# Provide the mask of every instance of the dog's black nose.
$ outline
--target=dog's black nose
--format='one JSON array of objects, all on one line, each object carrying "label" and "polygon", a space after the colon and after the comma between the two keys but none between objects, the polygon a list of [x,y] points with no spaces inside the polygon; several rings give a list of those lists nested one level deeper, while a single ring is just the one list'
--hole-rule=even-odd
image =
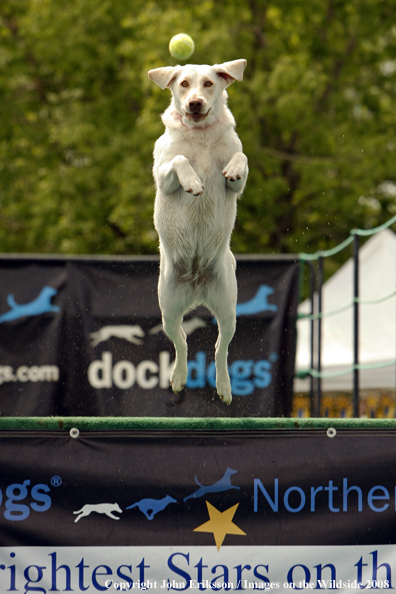
[{"label": "dog's black nose", "polygon": [[189,101],[189,108],[192,114],[193,113],[200,113],[202,106],[202,101],[200,100]]}]

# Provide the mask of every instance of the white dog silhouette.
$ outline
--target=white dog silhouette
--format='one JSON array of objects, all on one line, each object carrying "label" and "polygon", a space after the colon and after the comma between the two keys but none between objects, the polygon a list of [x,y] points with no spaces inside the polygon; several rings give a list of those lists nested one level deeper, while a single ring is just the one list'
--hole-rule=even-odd
[{"label": "white dog silhouette", "polygon": [[140,345],[144,342],[139,339],[144,337],[145,333],[139,325],[122,325],[114,326],[104,326],[97,331],[89,334],[92,340],[91,345],[96,346],[100,343],[108,340],[113,337],[124,339],[136,345]]},{"label": "white dog silhouette", "polygon": [[104,514],[109,517],[115,520],[119,520],[120,518],[112,514],[112,512],[117,512],[122,513],[121,509],[117,503],[104,503],[102,504],[85,504],[80,510],[72,512],[75,514],[81,514],[75,519],[75,523],[79,521],[83,517],[87,517],[90,513],[95,512],[100,514]]}]

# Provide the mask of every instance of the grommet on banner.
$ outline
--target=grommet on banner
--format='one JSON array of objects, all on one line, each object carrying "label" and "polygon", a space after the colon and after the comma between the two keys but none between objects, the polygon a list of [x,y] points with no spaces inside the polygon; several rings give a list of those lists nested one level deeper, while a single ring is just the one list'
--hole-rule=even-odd
[{"label": "grommet on banner", "polygon": [[69,433],[72,438],[78,438],[80,433],[78,428],[72,428]]},{"label": "grommet on banner", "polygon": [[337,432],[335,428],[331,427],[327,429],[327,436],[330,438],[334,438],[336,436]]}]

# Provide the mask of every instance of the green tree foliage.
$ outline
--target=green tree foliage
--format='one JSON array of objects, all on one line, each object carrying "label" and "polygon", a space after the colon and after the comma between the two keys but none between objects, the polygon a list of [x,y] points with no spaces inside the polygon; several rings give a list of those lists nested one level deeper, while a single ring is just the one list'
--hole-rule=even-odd
[{"label": "green tree foliage", "polygon": [[248,61],[244,80],[229,87],[229,100],[251,168],[247,188],[238,206],[238,217],[231,245],[235,252],[297,253],[331,247],[346,237],[351,227],[373,227],[395,215],[396,111],[393,104],[396,87],[396,0],[216,0],[193,3],[184,1],[64,0],[1,0],[0,9],[0,251],[132,254],[157,252],[157,240],[152,221],[154,190],[151,172],[153,143],[164,130],[159,115],[169,103],[169,91],[162,91],[146,78],[148,69],[177,63],[168,53],[168,40],[177,32],[187,32],[195,39],[196,49],[191,62],[217,63],[243,57]]}]

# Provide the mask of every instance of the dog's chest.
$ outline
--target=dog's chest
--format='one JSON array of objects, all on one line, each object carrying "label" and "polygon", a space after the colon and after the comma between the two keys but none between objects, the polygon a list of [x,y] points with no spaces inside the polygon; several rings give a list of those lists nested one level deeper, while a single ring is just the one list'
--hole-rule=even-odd
[{"label": "dog's chest", "polygon": [[231,157],[233,155],[223,150],[219,150],[219,145],[216,143],[208,146],[203,144],[192,147],[187,158],[188,158],[191,165],[203,182],[211,182],[216,179],[218,180],[224,167]]},{"label": "dog's chest", "polygon": [[188,222],[195,224],[197,231],[200,229],[210,232],[211,224],[225,224],[224,217],[227,202],[228,204],[226,182],[222,172],[225,165],[224,160],[215,152],[208,149],[200,152],[190,157],[189,161],[204,186],[204,193],[196,197],[184,192],[184,201],[187,211],[186,213]]},{"label": "dog's chest", "polygon": [[159,233],[162,243],[167,246],[173,253],[183,254],[183,259],[193,255],[202,256],[206,260],[214,255],[224,244],[228,243],[234,224],[236,212],[236,193],[228,191],[222,171],[239,147],[236,143],[226,142],[201,143],[184,141],[178,148],[178,154],[185,156],[204,187],[203,194],[195,196],[179,187],[172,195],[157,195],[154,217],[156,228]]},{"label": "dog's chest", "polygon": [[193,154],[189,160],[191,165],[204,183],[204,180],[210,180],[214,178],[220,171],[220,166],[218,162],[218,157],[209,150],[204,150],[197,154]]},{"label": "dog's chest", "polygon": [[234,203],[236,202],[236,195],[227,191],[226,182],[222,172],[234,153],[223,143],[213,143],[211,144],[194,146],[187,158],[200,179],[204,187],[204,193],[197,197],[184,193],[184,203],[186,207],[185,215],[192,233],[207,240],[207,236],[213,234],[221,234],[230,232],[233,226],[235,215]]}]

